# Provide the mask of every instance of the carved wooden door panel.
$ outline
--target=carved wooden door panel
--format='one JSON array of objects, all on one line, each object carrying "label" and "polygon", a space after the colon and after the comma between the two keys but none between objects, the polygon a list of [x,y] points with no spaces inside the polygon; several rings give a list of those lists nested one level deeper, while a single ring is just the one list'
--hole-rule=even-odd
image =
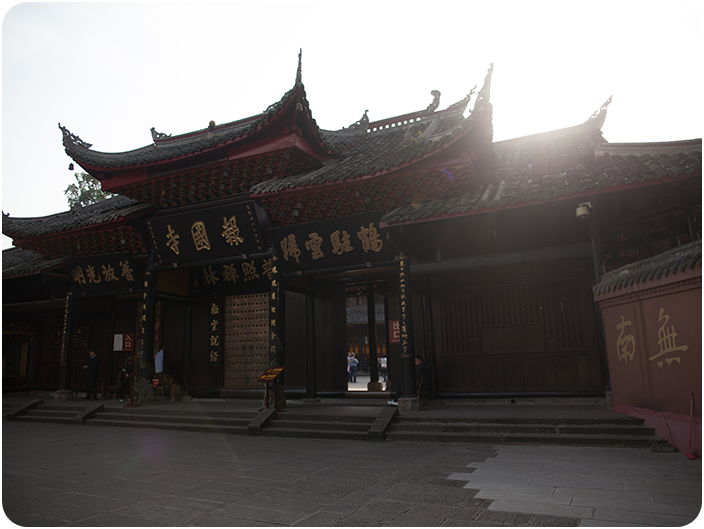
[{"label": "carved wooden door panel", "polygon": [[261,389],[262,385],[257,379],[268,367],[269,329],[269,294],[250,294],[246,295],[230,296],[225,298],[224,347],[223,355],[224,363],[224,387],[230,389]]}]

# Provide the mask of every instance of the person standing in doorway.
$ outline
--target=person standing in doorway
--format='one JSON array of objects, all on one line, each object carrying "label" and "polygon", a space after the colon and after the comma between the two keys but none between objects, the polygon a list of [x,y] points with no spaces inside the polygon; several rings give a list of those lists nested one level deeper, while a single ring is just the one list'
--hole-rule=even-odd
[{"label": "person standing in doorway", "polygon": [[100,359],[94,351],[90,349],[89,354],[90,357],[86,365],[82,366],[86,370],[87,390],[85,400],[97,400],[97,385],[98,373],[100,365]]},{"label": "person standing in doorway", "polygon": [[125,392],[129,395],[130,381],[133,370],[132,358],[129,354],[126,355],[122,365],[119,377],[119,387],[120,401],[124,400]]},{"label": "person standing in doorway", "polygon": [[384,355],[379,358],[379,373],[383,378],[383,382],[387,382],[387,357]]},{"label": "person standing in doorway", "polygon": [[354,353],[350,352],[347,359],[348,360],[349,382],[356,383],[357,379],[357,373],[359,361],[356,358]]},{"label": "person standing in doorway", "polygon": [[158,352],[154,354],[155,376],[159,379],[160,383],[162,382],[163,374],[164,358],[164,354],[163,345],[160,345]]}]

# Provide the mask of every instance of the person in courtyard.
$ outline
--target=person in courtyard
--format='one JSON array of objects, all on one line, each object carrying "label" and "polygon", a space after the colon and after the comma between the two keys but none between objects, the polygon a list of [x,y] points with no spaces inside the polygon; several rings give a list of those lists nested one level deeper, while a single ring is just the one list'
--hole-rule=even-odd
[{"label": "person in courtyard", "polygon": [[122,364],[120,373],[119,378],[119,391],[120,401],[124,400],[125,392],[129,397],[130,384],[130,380],[133,370],[132,358],[130,355],[126,355],[125,359]]},{"label": "person in courtyard", "polygon": [[[422,356],[419,355],[414,358],[415,366],[415,382],[416,390],[419,390],[419,384],[424,385],[419,392],[422,397],[425,387],[427,386],[429,369]],[[393,399],[387,402],[389,405],[398,406],[398,400],[402,393],[402,387],[399,387],[393,394]]]},{"label": "person in courtyard", "polygon": [[89,359],[86,365],[82,366],[86,371],[87,390],[85,400],[97,400],[97,385],[98,373],[100,365],[100,359],[94,351],[90,349],[89,354]]},{"label": "person in courtyard", "polygon": [[384,355],[379,358],[379,373],[383,378],[383,382],[387,382],[387,357]]},{"label": "person in courtyard", "polygon": [[347,359],[348,363],[349,382],[355,382],[356,384],[357,378],[357,373],[359,361],[356,358],[354,353],[350,352]]},{"label": "person in courtyard", "polygon": [[164,355],[164,351],[163,346],[160,346],[158,352],[154,356],[155,375],[159,380],[160,384],[163,379]]}]

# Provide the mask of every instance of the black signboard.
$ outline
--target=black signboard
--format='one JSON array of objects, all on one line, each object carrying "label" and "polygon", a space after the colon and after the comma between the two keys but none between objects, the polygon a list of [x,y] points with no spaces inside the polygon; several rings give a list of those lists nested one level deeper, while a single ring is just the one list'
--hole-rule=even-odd
[{"label": "black signboard", "polygon": [[278,263],[283,273],[291,273],[336,268],[352,268],[391,260],[393,256],[385,235],[378,229],[382,212],[372,213],[302,224],[271,230],[274,247],[279,257]]},{"label": "black signboard", "polygon": [[109,254],[86,257],[65,259],[64,263],[71,279],[71,283],[75,292],[103,292],[141,288],[141,281],[136,272],[131,252]]},{"label": "black signboard", "polygon": [[250,259],[229,263],[208,265],[194,268],[193,272],[198,285],[203,292],[210,292],[222,295],[232,295],[236,293],[251,292],[262,292],[270,289],[272,274],[272,257],[260,259]]},{"label": "black signboard", "polygon": [[147,221],[151,235],[156,263],[160,265],[181,264],[197,262],[205,262],[245,254],[261,253],[265,249],[256,215],[255,207],[253,201],[152,219]]}]

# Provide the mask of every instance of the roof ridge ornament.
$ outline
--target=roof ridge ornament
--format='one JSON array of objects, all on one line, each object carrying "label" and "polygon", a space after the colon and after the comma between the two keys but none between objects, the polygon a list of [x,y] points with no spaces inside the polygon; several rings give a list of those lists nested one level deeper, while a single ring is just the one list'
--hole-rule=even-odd
[{"label": "roof ridge ornament", "polygon": [[465,97],[461,100],[449,106],[445,111],[460,111],[463,113],[475,92],[478,85],[475,85]]},{"label": "roof ridge ornament", "polygon": [[439,107],[440,101],[441,92],[437,90],[433,90],[432,89],[431,94],[434,98],[432,102],[426,109],[426,111],[431,112],[433,112]]},{"label": "roof ridge ornament", "polygon": [[298,65],[296,77],[296,86],[301,86],[302,84],[302,48],[300,48],[299,51],[298,61]]},{"label": "roof ridge ornament", "polygon": [[159,140],[163,140],[167,139],[171,137],[171,134],[167,134],[159,132],[156,131],[154,127],[150,128],[153,141],[155,142]]},{"label": "roof ridge ornament", "polygon": [[63,143],[65,147],[68,147],[68,144],[71,144],[75,146],[83,147],[87,149],[91,149],[92,145],[80,139],[80,137],[72,133],[66,128],[59,123],[58,125],[61,130],[63,134]]},{"label": "roof ridge ornament", "polygon": [[594,112],[587,121],[588,122],[592,121],[593,120],[597,120],[600,118],[605,116],[607,108],[611,102],[612,100],[612,96],[610,96],[605,103],[601,106],[599,111]]},{"label": "roof ridge ornament", "polygon": [[490,67],[485,77],[484,83],[478,94],[475,104],[474,109],[476,110],[479,106],[489,102],[490,98],[490,94],[491,80],[494,66],[493,63],[490,63]]},{"label": "roof ridge ornament", "polygon": [[358,129],[362,129],[366,131],[368,127],[369,121],[367,114],[368,114],[368,110],[365,110],[363,116],[359,120],[352,124],[347,128],[343,127],[342,131],[357,131]]}]

